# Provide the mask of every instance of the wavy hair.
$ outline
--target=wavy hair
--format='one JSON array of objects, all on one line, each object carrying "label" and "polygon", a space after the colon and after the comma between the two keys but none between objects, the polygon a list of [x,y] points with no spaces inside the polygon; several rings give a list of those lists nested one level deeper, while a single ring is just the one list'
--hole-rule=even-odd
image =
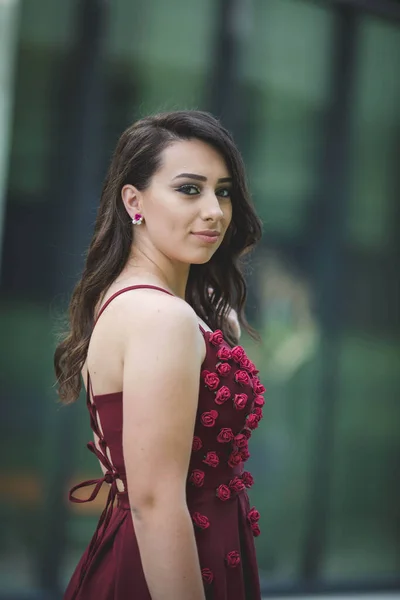
[{"label": "wavy hair", "polygon": [[[218,151],[224,159],[233,179],[232,196],[232,220],[221,245],[210,260],[204,264],[194,264],[190,266],[185,298],[199,316],[213,329],[221,329],[229,342],[234,345],[238,341],[226,317],[231,306],[236,310],[240,324],[254,339],[260,339],[256,331],[248,324],[244,312],[247,292],[244,274],[244,257],[262,237],[262,226],[251,201],[246,181],[243,160],[229,132],[208,112],[190,110],[161,113],[143,118],[125,130],[119,139],[104,182],[92,239],[87,252],[82,276],[73,290],[68,311],[69,329],[57,346],[54,355],[54,365],[60,401],[68,405],[78,398],[81,388],[80,372],[85,362],[95,317],[95,309],[101,297],[122,271],[129,257],[134,239],[134,229],[122,201],[121,192],[124,185],[130,184],[143,191],[150,185],[153,174],[161,167],[162,151],[175,141],[195,139],[203,141]],[[209,294],[208,287],[213,288],[213,294]]]}]

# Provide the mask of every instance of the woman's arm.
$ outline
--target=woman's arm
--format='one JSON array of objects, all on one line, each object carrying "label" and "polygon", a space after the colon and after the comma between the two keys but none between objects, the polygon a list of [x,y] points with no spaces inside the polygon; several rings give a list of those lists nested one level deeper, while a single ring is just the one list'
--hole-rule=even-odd
[{"label": "woman's arm", "polygon": [[200,334],[196,315],[188,304],[178,299],[163,294],[137,290],[126,322],[126,346],[124,355],[123,408],[123,446],[131,511],[146,580],[152,600],[205,600],[204,591],[193,525],[186,502],[186,481],[192,445],[199,390],[199,376],[204,350],[204,341]]}]

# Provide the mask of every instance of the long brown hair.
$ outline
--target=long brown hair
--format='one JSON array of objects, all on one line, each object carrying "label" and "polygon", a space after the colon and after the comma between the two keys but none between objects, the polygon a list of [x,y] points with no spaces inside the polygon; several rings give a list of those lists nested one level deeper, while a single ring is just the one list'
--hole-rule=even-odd
[{"label": "long brown hair", "polygon": [[[103,187],[93,236],[87,254],[82,276],[74,288],[69,307],[69,330],[55,350],[54,365],[58,386],[58,394],[61,401],[66,404],[72,403],[78,398],[81,388],[80,372],[84,364],[94,323],[94,311],[102,295],[122,271],[130,255],[133,238],[133,228],[121,198],[121,191],[124,185],[130,184],[144,191],[150,184],[153,174],[161,167],[161,152],[172,143],[179,140],[199,139],[214,147],[224,158],[233,180],[232,197],[232,220],[221,245],[208,263],[191,265],[186,290],[186,300],[200,317],[213,329],[221,329],[229,343],[238,343],[226,319],[229,306],[236,309],[240,323],[253,338],[259,339],[258,333],[247,323],[244,313],[247,292],[243,271],[244,264],[243,257],[260,240],[262,233],[261,222],[255,212],[248,190],[242,158],[229,132],[210,113],[199,111],[176,111],[157,114],[141,119],[124,131],[117,144]],[[214,290],[211,296],[207,293],[210,286]]]}]

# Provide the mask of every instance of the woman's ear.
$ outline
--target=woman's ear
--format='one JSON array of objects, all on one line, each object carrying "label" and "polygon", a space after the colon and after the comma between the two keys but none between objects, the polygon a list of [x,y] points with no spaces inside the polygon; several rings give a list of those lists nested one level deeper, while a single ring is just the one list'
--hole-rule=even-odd
[{"label": "woman's ear", "polygon": [[121,197],[124,204],[126,210],[131,218],[134,218],[134,215],[137,213],[143,214],[142,209],[141,195],[139,191],[132,185],[128,184],[122,187],[121,193]]}]

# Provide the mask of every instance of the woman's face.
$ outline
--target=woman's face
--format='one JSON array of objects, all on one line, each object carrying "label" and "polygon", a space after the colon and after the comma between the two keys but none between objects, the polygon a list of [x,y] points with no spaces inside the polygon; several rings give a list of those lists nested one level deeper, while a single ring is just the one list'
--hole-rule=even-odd
[{"label": "woman's face", "polygon": [[[124,186],[136,194],[130,207],[125,196],[124,200],[129,214],[134,217],[135,212],[140,212],[144,218],[144,223],[135,227],[135,242],[142,248],[157,250],[172,261],[190,264],[200,264],[208,262],[221,244],[232,218],[232,206],[231,199],[232,179],[223,158],[214,148],[199,140],[194,139],[174,142],[162,152],[162,166],[154,175],[148,188],[141,192],[131,186]],[[209,230],[219,233],[219,237],[209,238],[200,237],[199,232]]]}]

